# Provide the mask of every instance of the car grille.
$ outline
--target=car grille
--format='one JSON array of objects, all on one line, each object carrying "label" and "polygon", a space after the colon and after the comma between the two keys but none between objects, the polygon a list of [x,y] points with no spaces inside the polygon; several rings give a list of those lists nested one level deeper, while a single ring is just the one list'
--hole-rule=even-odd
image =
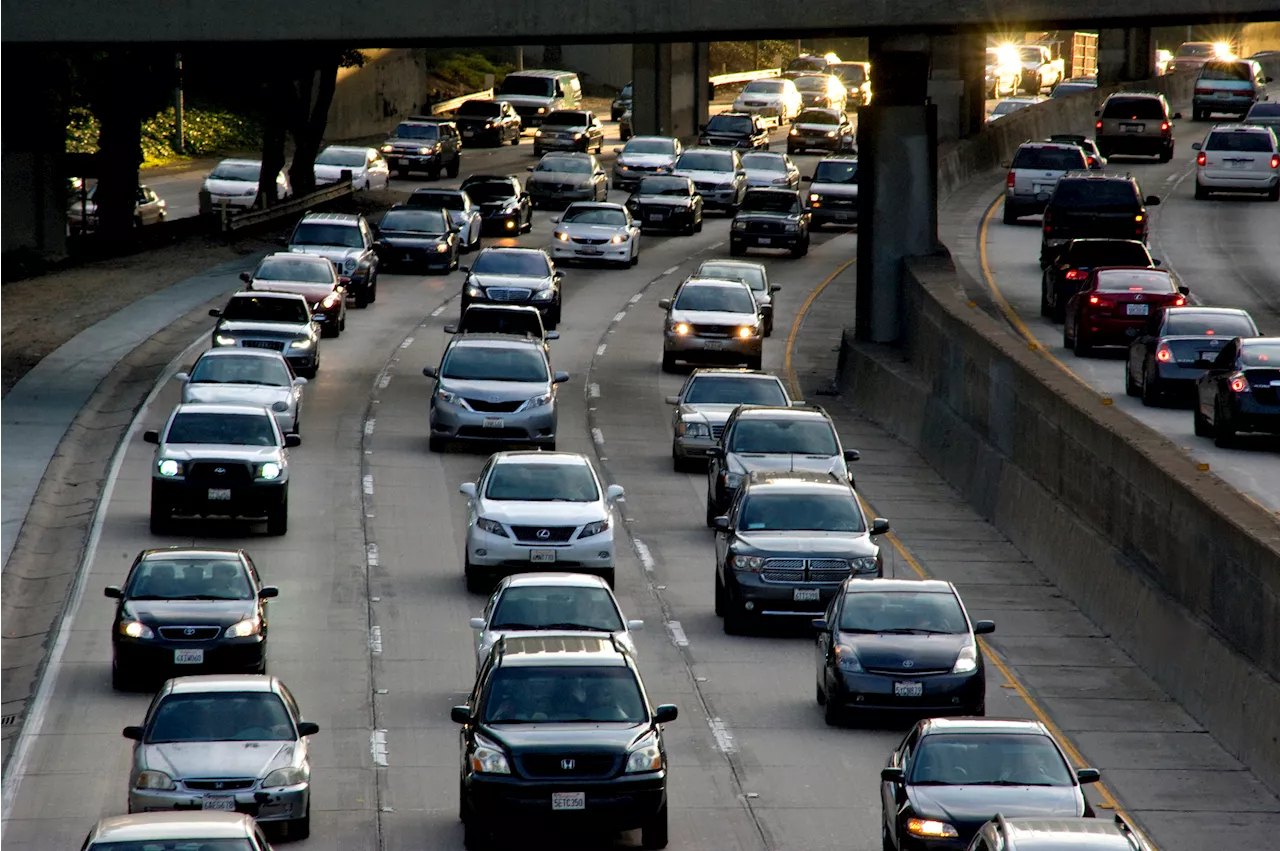
[{"label": "car grille", "polygon": [[252,480],[248,466],[242,463],[232,462],[195,462],[191,466],[186,478],[189,482],[193,481],[225,487],[249,485]]},{"label": "car grille", "polygon": [[613,775],[617,769],[618,757],[608,754],[565,754],[561,755],[541,754],[529,754],[520,759],[524,773],[531,777],[548,778],[558,778],[562,777],[583,778],[590,777],[601,778]]},{"label": "car grille", "polygon": [[495,412],[508,413],[515,412],[524,402],[524,400],[504,401],[491,401],[467,398],[466,402],[473,411],[480,412]]},{"label": "car grille", "polygon": [[847,561],[839,559],[806,559],[768,558],[765,563],[761,576],[764,581],[782,583],[839,583],[850,575],[851,570]]},{"label": "car grille", "polygon": [[692,325],[692,331],[694,335],[699,337],[722,338],[727,338],[733,336],[737,330],[737,326],[699,325]]},{"label": "car grille", "polygon": [[186,780],[182,782],[188,789],[208,791],[228,791],[243,790],[251,788],[255,785],[256,780],[252,778],[240,778],[236,779],[214,779]]},{"label": "car grille", "polygon": [[781,222],[746,220],[746,232],[767,233],[771,234],[784,232],[783,224]]},{"label": "car grille", "polygon": [[488,428],[481,426],[460,426],[456,432],[458,439],[465,439],[470,438],[496,440],[526,440],[529,436],[525,429],[512,427]]},{"label": "car grille", "polygon": [[711,434],[713,438],[718,440],[721,436],[724,429],[724,425],[711,425]]},{"label": "car grille", "polygon": [[268,349],[278,351],[283,351],[285,347],[284,341],[274,340],[240,340],[240,346],[245,347]]},{"label": "car grille", "polygon": [[864,670],[869,673],[883,675],[893,676],[901,678],[913,678],[950,673],[951,668],[941,669],[930,669],[924,670],[896,668],[888,668],[866,667],[864,665]]},{"label": "car grille", "polygon": [[852,209],[856,209],[858,205],[857,198],[843,198],[823,195],[821,204],[826,208]]},{"label": "car grille", "polygon": [[489,299],[496,301],[519,301],[528,300],[532,294],[532,290],[528,288],[510,288],[494,287],[486,290],[486,294]]},{"label": "car grille", "polygon": [[581,238],[573,237],[572,241],[579,244],[588,245],[601,245],[609,242],[609,238]]},{"label": "car grille", "polygon": [[712,138],[705,141],[709,146],[732,147],[736,147],[743,143],[746,140],[727,138]]},{"label": "car grille", "polygon": [[700,190],[714,191],[721,188],[719,184],[706,182],[695,182],[695,187]]},{"label": "car grille", "polygon": [[222,633],[222,628],[217,626],[170,626],[159,628],[160,637],[167,640],[182,641],[205,641],[217,638]]},{"label": "car grille", "polygon": [[[517,540],[523,541],[563,543],[569,541],[578,527],[575,526],[511,526]],[[541,535],[542,532],[548,533],[545,536]]]},{"label": "car grille", "polygon": [[828,131],[810,128],[800,128],[800,135],[808,137],[831,138],[827,136]]}]

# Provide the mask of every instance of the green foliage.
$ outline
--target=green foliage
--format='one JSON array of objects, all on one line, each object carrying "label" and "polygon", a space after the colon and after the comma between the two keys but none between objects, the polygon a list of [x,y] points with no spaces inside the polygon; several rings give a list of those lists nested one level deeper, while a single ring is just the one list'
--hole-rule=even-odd
[{"label": "green foliage", "polygon": [[[195,106],[184,109],[184,155],[197,156],[260,148],[261,144],[261,128],[256,121],[228,111]],[[174,108],[170,107],[144,121],[142,127],[142,148],[145,164],[152,165],[172,161],[177,155],[172,146],[174,123]],[[87,109],[72,108],[67,131],[67,151],[71,153],[95,153],[98,149],[99,122]]]},{"label": "green foliage", "polygon": [[494,62],[479,53],[471,52],[449,52],[433,58],[432,74],[442,82],[455,87],[462,93],[477,91],[483,87],[486,75],[490,74],[494,75],[496,85],[500,84],[505,75],[514,69],[514,65]]},{"label": "green foliage", "polygon": [[758,44],[759,68],[769,68],[775,56],[781,56],[781,62],[783,67],[796,57],[796,42],[792,40],[762,40],[758,42],[713,42],[709,47],[711,71],[712,75],[727,73],[739,73],[757,70],[756,61]]}]

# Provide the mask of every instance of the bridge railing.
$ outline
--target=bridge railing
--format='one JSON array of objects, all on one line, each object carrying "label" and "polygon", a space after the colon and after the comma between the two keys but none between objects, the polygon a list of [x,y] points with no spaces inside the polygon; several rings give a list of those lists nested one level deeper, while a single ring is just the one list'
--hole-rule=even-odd
[{"label": "bridge railing", "polygon": [[760,79],[778,78],[783,70],[779,68],[771,68],[739,73],[718,75],[710,77],[710,83],[716,87],[749,82]]},{"label": "bridge railing", "polygon": [[439,115],[455,111],[464,103],[470,100],[490,100],[494,99],[495,91],[492,87],[487,90],[466,94],[431,105],[431,114]]},{"label": "bridge railing", "polygon": [[344,170],[338,182],[320,186],[310,192],[296,195],[264,209],[251,209],[241,213],[233,213],[224,206],[214,206],[213,210],[218,216],[219,228],[223,233],[233,232],[244,228],[300,213],[315,205],[352,195],[354,190],[351,181],[350,173]]}]

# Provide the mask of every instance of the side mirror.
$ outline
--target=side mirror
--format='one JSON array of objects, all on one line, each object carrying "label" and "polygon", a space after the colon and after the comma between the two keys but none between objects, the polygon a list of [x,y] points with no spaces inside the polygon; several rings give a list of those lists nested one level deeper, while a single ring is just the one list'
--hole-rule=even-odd
[{"label": "side mirror", "polygon": [[904,773],[902,767],[886,767],[881,770],[881,779],[888,782],[899,783],[903,781],[904,777]]},{"label": "side mirror", "polygon": [[222,313],[221,309],[213,308],[208,311],[209,316],[214,317],[221,317]]},{"label": "side mirror", "polygon": [[1189,287],[1185,286],[1178,286],[1178,292],[1182,295],[1187,296],[1190,292]]},{"label": "side mirror", "polygon": [[555,384],[563,383],[570,380],[570,373],[563,371],[557,371],[554,375],[553,380]]},{"label": "side mirror", "polygon": [[108,598],[117,599],[122,598],[122,589],[116,586],[107,586],[104,590],[104,596]]},{"label": "side mirror", "polygon": [[551,219],[552,223],[560,223],[562,217],[560,216],[555,216]]},{"label": "side mirror", "polygon": [[563,280],[565,274],[561,271],[558,270],[553,273],[553,278],[557,281]]},{"label": "side mirror", "polygon": [[174,375],[173,379],[181,383],[185,383],[190,380],[189,374],[185,372],[179,372]]},{"label": "side mirror", "polygon": [[144,734],[144,728],[140,726],[128,726],[122,729],[122,734],[125,738],[137,741],[141,741]]},{"label": "side mirror", "polygon": [[872,523],[871,534],[874,535],[879,535],[887,533],[890,529],[890,524],[888,520],[883,518],[874,518]]},{"label": "side mirror", "polygon": [[661,309],[665,310],[669,310],[671,308],[672,300],[669,298],[659,300],[658,305]]},{"label": "side mirror", "polygon": [[790,407],[807,407],[807,402],[803,400],[792,400],[790,403]]},{"label": "side mirror", "polygon": [[811,621],[811,625],[814,630],[821,632],[825,632],[829,630],[829,625],[825,618],[816,618]]},{"label": "side mirror", "polygon": [[857,450],[845,450],[843,454],[844,460],[847,462],[856,462],[860,460],[860,452]]},{"label": "side mirror", "polygon": [[301,445],[302,441],[300,435],[293,433],[285,435],[285,448],[295,448]]},{"label": "side mirror", "polygon": [[472,617],[469,621],[470,627],[475,630],[483,630],[487,624],[483,617]]},{"label": "side mirror", "polygon": [[1152,262],[1154,267],[1160,267],[1161,265],[1161,260],[1153,258]]},{"label": "side mirror", "polygon": [[609,485],[607,489],[607,498],[612,501],[616,500],[623,497],[625,492],[624,488],[622,486],[614,484],[615,485]]},{"label": "side mirror", "polygon": [[676,720],[678,716],[678,709],[675,705],[667,704],[657,706],[654,713],[654,721],[659,724],[668,723]]},{"label": "side mirror", "polygon": [[[1175,112],[1173,116],[1173,120],[1181,120],[1183,116],[1181,112]],[[1268,81],[1270,81],[1270,78],[1268,78]]]},{"label": "side mirror", "polygon": [[279,245],[288,247],[289,242],[288,237],[279,237],[274,241]]},{"label": "side mirror", "polygon": [[438,368],[431,366],[424,366],[422,372],[425,377],[434,378],[438,378]]},{"label": "side mirror", "polygon": [[1202,144],[1199,142],[1194,142],[1191,146],[1193,150],[1198,151],[1202,150]]},{"label": "side mirror", "polygon": [[458,268],[458,271],[468,274],[471,272],[471,267],[469,266],[460,265]]},{"label": "side mirror", "polygon": [[144,431],[143,438],[144,442],[159,445],[159,432],[155,430]]},{"label": "side mirror", "polygon": [[782,290],[783,289],[782,285],[778,285],[774,284],[775,285],[770,285],[769,290],[770,293],[774,293]]},{"label": "side mirror", "polygon": [[679,396],[675,395],[665,397],[666,404],[675,406],[679,404]]},{"label": "side mirror", "polygon": [[994,621],[986,620],[981,620],[973,623],[973,631],[975,635],[994,633],[996,628]]},{"label": "side mirror", "polygon": [[526,171],[530,172],[534,172],[535,168],[534,166],[527,166]]},{"label": "side mirror", "polygon": [[320,730],[319,725],[314,722],[302,721],[297,724],[299,736],[305,737],[317,734]]},{"label": "side mirror", "polygon": [[634,632],[643,631],[645,623],[644,620],[638,619],[627,621],[627,630]]},{"label": "side mirror", "polygon": [[469,706],[464,705],[452,707],[450,717],[453,722],[464,725],[470,723],[471,719],[471,711]]},{"label": "side mirror", "polygon": [[1093,768],[1083,768],[1077,770],[1076,774],[1079,783],[1084,784],[1096,783],[1100,781],[1100,771]]},{"label": "side mirror", "polygon": [[242,282],[249,283],[252,281],[252,275],[247,272],[243,272],[239,274],[239,278]]},{"label": "side mirror", "polygon": [[304,386],[308,383],[308,379],[304,377],[294,377],[292,384],[295,386]]},{"label": "side mirror", "polygon": [[624,151],[622,147],[614,147],[612,151],[616,154],[620,154]]},{"label": "side mirror", "polygon": [[464,495],[470,498],[475,498],[477,491],[475,482],[464,482],[459,487],[459,492]]},{"label": "side mirror", "polygon": [[560,339],[560,335],[558,331],[547,331],[543,333],[546,340],[551,341]]},{"label": "side mirror", "polygon": [[1151,206],[1155,206],[1160,205],[1161,199],[1157,196],[1152,195],[1144,197],[1144,204]]},{"label": "side mirror", "polygon": [[446,324],[443,329],[445,333],[450,334],[456,334],[458,331],[457,325],[453,324]]},{"label": "side mirror", "polygon": [[730,528],[729,518],[726,516],[719,516],[714,519],[714,526],[717,531],[728,531]]}]

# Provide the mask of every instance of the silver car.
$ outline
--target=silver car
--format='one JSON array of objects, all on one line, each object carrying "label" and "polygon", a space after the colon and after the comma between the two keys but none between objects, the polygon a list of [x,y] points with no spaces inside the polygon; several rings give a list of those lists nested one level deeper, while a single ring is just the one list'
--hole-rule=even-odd
[{"label": "silver car", "polygon": [[308,383],[305,377],[294,377],[282,355],[275,351],[236,348],[218,348],[203,352],[190,371],[177,373],[173,378],[183,384],[181,403],[226,403],[265,407],[271,410],[281,431],[286,434],[299,433],[302,387]]},{"label": "silver car", "polygon": [[1271,127],[1280,135],[1280,101],[1272,102],[1255,103],[1245,116],[1244,123],[1252,125]]},{"label": "silver car", "polygon": [[606,201],[608,193],[608,177],[595,155],[584,153],[550,153],[545,155],[536,166],[528,167],[531,174],[526,181],[525,190],[531,197],[534,207],[564,204],[575,201]]},{"label": "silver car", "polygon": [[186,812],[174,812],[113,816],[99,820],[89,833],[82,846],[83,851],[119,851],[123,848],[167,849],[180,848],[252,849],[256,851],[271,851],[271,847],[261,827],[248,814],[198,810]]},{"label": "silver car", "polygon": [[764,327],[764,336],[771,336],[774,322],[773,294],[783,288],[779,285],[771,285],[768,280],[767,270],[763,264],[737,260],[705,260],[692,277],[742,281],[750,287],[760,309]]},{"label": "silver car", "polygon": [[[95,199],[98,183],[89,188],[82,198],[79,190],[83,184],[77,179],[75,192],[71,195],[72,201],[67,212],[68,225],[73,229],[85,231],[96,229],[98,222],[97,204]],[[166,201],[162,199],[149,186],[139,185],[135,202],[134,223],[135,227],[142,227],[164,221],[166,217]]]},{"label": "silver car", "polygon": [[447,346],[439,367],[424,366],[423,375],[435,379],[429,414],[429,450],[441,453],[449,440],[533,443],[549,450],[555,450],[557,431],[557,385],[570,380],[567,372],[552,372],[544,343],[534,339],[495,334],[454,337]]},{"label": "silver car", "polygon": [[800,171],[788,155],[775,152],[750,152],[742,154],[742,162],[746,177],[748,188],[786,188],[798,190],[800,182]]},{"label": "silver car", "polygon": [[320,326],[313,319],[307,299],[296,293],[242,291],[234,294],[224,309],[210,309],[210,315],[218,318],[212,333],[212,347],[230,347],[264,349],[279,352],[284,356],[295,373],[314,379],[320,367]]},{"label": "silver car", "polygon": [[418,207],[445,211],[459,234],[459,250],[464,253],[478,250],[482,247],[483,214],[481,209],[464,189],[443,189],[425,188],[415,190],[405,204],[409,207]]},{"label": "silver car", "polygon": [[793,81],[788,79],[762,79],[749,82],[733,102],[732,111],[753,114],[780,124],[790,121],[802,108],[802,98]]},{"label": "silver car", "polygon": [[632,632],[643,630],[644,620],[626,620],[607,582],[598,576],[578,573],[530,573],[508,576],[501,581],[489,599],[482,616],[469,619],[475,634],[477,674],[494,644],[501,638],[530,637],[532,633],[553,632],[559,635],[584,632],[585,637],[609,633],[635,657],[637,652]]},{"label": "silver car", "polygon": [[377,300],[378,258],[374,248],[375,239],[371,227],[362,214],[307,213],[296,225],[287,243],[289,252],[319,256],[329,259],[340,273],[340,282],[348,293],[353,294],[356,308],[363,308]]},{"label": "silver car", "polygon": [[642,178],[649,175],[670,173],[683,150],[683,146],[679,139],[660,136],[631,137],[624,146],[612,149],[617,156],[613,170],[612,187],[618,190],[632,191],[637,186]]},{"label": "silver car", "polygon": [[[260,160],[237,159],[227,159],[220,162],[204,181],[203,190],[207,193],[214,211],[221,207],[240,209],[252,207],[259,193],[259,180],[262,164]],[[276,179],[277,198],[285,198],[292,194],[286,171],[280,170]]]},{"label": "silver car", "polygon": [[746,173],[743,168],[741,154],[735,150],[698,147],[685,151],[676,162],[674,174],[692,179],[696,189],[703,199],[704,208],[722,210],[732,217],[741,202],[747,187]]},{"label": "silver car", "polygon": [[752,369],[761,369],[763,332],[759,308],[750,288],[740,280],[690,278],[681,285],[673,298],[660,300],[659,305],[667,314],[665,323],[662,367],[664,372],[675,372],[676,362],[745,364]]},{"label": "silver car", "polygon": [[639,261],[641,229],[625,206],[611,203],[577,202],[570,205],[563,214],[553,219],[555,227],[548,251],[554,261],[571,260],[610,262],[624,266],[635,266]]},{"label": "silver car", "polygon": [[284,823],[291,839],[305,839],[310,832],[311,774],[308,737],[320,732],[317,724],[302,720],[295,698],[278,678],[264,675],[187,676],[166,681],[152,702],[142,725],[125,727],[122,734],[135,742],[128,791],[129,814],[194,809],[256,813],[257,822]]},{"label": "silver car", "polygon": [[1020,217],[1043,212],[1058,181],[1067,171],[1088,170],[1088,159],[1080,147],[1069,143],[1027,142],[1019,147],[1011,162],[1003,164],[1008,169],[1003,216],[1004,224],[1015,224]]},{"label": "silver car", "polygon": [[728,418],[736,406],[747,404],[752,405],[787,406],[794,405],[781,380],[766,372],[738,369],[697,369],[686,381],[679,394],[666,397],[667,404],[674,405],[672,455],[673,467],[676,472],[687,472],[696,463],[711,457]]}]

